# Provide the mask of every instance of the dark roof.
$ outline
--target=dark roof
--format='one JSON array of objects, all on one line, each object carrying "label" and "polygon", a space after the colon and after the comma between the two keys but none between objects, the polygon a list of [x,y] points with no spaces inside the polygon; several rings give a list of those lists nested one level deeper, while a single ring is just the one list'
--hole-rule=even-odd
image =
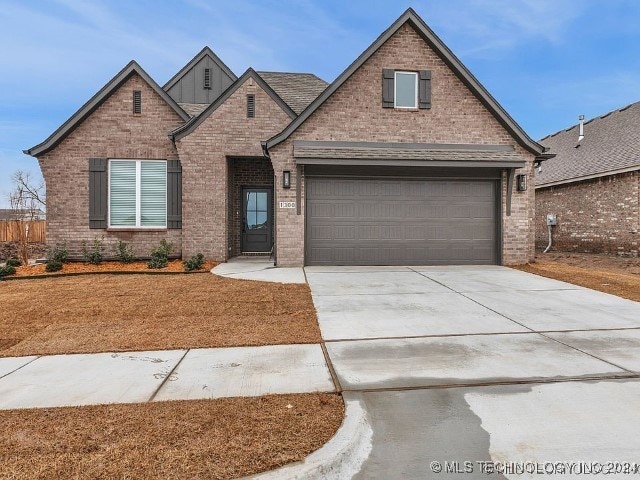
[{"label": "dark roof", "polygon": [[44,218],[46,214],[43,210],[38,208],[32,209],[0,209],[0,220],[10,220],[28,218],[32,217],[36,219]]},{"label": "dark roof", "polygon": [[537,155],[544,153],[544,147],[533,140],[525,132],[453,53],[425,23],[412,8],[409,8],[358,57],[353,63],[330,84],[323,93],[319,96],[292,122],[280,133],[271,138],[266,143],[268,149],[287,139],[317,109],[394,34],[406,23],[412,26],[450,68],[516,140],[520,144],[529,151]]},{"label": "dark roof", "polygon": [[197,54],[178,72],[163,86],[164,91],[168,90],[173,86],[195,65],[206,56],[209,56],[234,82],[238,78],[232,70],[212,51],[210,47],[206,46]]},{"label": "dark roof", "polygon": [[178,103],[179,106],[188,114],[192,117],[200,115],[210,104],[205,104],[183,103]]},{"label": "dark roof", "polygon": [[190,117],[147,73],[138,63],[132,60],[99,91],[63,124],[55,131],[43,142],[23,152],[36,157],[54,148],[105,101],[108,97],[130,78],[132,75],[137,74],[150,85],[155,92],[186,122]]},{"label": "dark roof", "polygon": [[294,156],[298,164],[322,164],[332,161],[338,160],[340,165],[375,164],[385,162],[391,165],[419,164],[426,165],[486,166],[490,167],[517,168],[524,166],[525,160],[522,156],[515,152],[513,146],[507,145],[432,144],[397,143],[358,142],[309,141],[294,141]]},{"label": "dark roof", "polygon": [[315,75],[307,73],[267,72],[257,72],[270,86],[289,106],[296,114],[300,114],[303,110],[325,90],[329,84]]},{"label": "dark roof", "polygon": [[640,169],[640,101],[588,121],[584,125],[584,137],[579,143],[579,124],[543,138],[540,143],[550,148],[550,153],[555,153],[556,157],[545,162],[540,173],[536,174],[536,186],[564,183]]},{"label": "dark roof", "polygon": [[250,67],[224,92],[212,104],[207,105],[202,113],[191,118],[188,122],[172,131],[169,136],[175,141],[193,132],[198,126],[233,94],[247,79],[251,78],[277,103],[290,118],[295,118],[296,114],[272,88]]}]

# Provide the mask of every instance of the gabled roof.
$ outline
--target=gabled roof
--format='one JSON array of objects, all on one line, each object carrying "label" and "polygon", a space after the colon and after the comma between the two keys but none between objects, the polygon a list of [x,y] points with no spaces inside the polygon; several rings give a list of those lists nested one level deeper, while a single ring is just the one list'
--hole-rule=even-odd
[{"label": "gabled roof", "polygon": [[272,88],[252,68],[248,68],[236,81],[199,115],[193,117],[190,121],[170,132],[169,136],[173,141],[178,140],[191,133],[238,89],[247,80],[251,78],[275,101],[290,118],[295,118],[296,114]]},{"label": "gabled roof", "polygon": [[192,117],[200,115],[210,104],[194,103],[184,103],[178,102],[178,105],[187,113]]},{"label": "gabled roof", "polygon": [[548,186],[572,182],[640,169],[640,101],[584,122],[584,138],[579,142],[579,124],[543,138],[540,143],[550,148],[550,153],[554,153],[556,157],[546,162],[541,172],[536,174],[536,187]]},{"label": "gabled roof", "polygon": [[267,72],[257,72],[288,105],[296,114],[300,114],[303,110],[325,90],[329,84],[315,75],[310,73]]},{"label": "gabled roof", "polygon": [[212,61],[218,65],[234,82],[238,77],[233,72],[208,46],[206,46],[197,54],[178,72],[161,88],[166,91],[172,87],[188,72],[199,62],[206,56],[210,57]]},{"label": "gabled roof", "polygon": [[156,83],[138,63],[132,60],[99,91],[43,142],[27,150],[22,151],[26,154],[36,157],[45,153],[54,148],[80,124],[90,115],[115,91],[133,75],[137,74],[150,85],[153,90],[185,121],[189,120],[189,115]]},{"label": "gabled roof", "polygon": [[409,8],[384,32],[341,74],[329,85],[327,89],[310,104],[302,113],[281,132],[267,141],[267,148],[270,148],[284,141],[303,123],[343,84],[394,34],[406,23],[412,26],[460,79],[507,130],[525,149],[537,155],[544,153],[544,147],[533,140],[526,133],[451,51],[424,22],[413,9]]}]

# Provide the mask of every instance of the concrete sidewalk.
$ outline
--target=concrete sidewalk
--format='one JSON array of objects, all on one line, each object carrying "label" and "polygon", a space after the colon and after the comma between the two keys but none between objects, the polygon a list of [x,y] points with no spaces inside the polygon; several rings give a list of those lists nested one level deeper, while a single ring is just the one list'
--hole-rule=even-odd
[{"label": "concrete sidewalk", "polygon": [[335,388],[320,345],[281,345],[158,351],[62,355],[0,358],[0,409],[73,406],[114,403],[138,403],[163,400],[205,399],[225,397],[314,392],[332,392]]}]

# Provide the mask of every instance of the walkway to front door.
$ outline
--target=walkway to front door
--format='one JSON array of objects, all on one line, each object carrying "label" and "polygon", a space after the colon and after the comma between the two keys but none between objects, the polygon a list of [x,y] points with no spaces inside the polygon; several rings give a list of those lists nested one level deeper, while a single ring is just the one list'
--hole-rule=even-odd
[{"label": "walkway to front door", "polygon": [[270,252],[272,245],[272,188],[243,188],[243,210],[242,233],[241,246],[243,252]]}]

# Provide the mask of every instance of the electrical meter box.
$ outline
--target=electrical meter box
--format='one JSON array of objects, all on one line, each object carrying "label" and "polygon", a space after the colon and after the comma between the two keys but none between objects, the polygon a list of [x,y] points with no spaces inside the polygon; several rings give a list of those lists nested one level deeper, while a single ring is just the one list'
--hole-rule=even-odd
[{"label": "electrical meter box", "polygon": [[549,213],[546,218],[546,222],[548,226],[556,226],[557,224],[557,218],[555,214]]}]

